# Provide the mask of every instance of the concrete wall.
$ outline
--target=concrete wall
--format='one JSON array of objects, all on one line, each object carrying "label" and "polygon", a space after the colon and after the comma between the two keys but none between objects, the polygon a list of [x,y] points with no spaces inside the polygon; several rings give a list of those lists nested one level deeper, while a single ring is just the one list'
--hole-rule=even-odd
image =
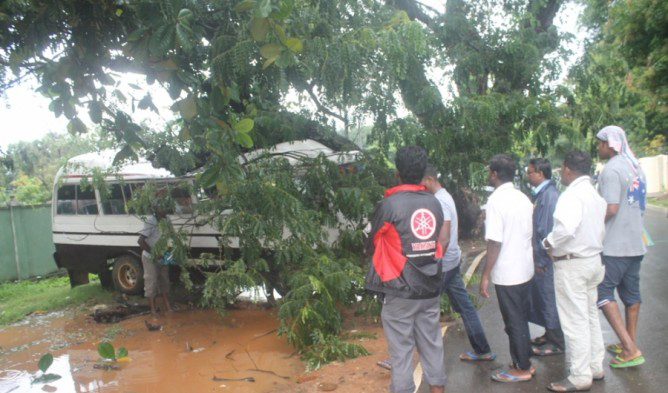
[{"label": "concrete wall", "polygon": [[656,155],[658,156],[645,157],[639,159],[642,168],[647,178],[647,195],[652,196],[661,195],[668,192],[668,155]]}]

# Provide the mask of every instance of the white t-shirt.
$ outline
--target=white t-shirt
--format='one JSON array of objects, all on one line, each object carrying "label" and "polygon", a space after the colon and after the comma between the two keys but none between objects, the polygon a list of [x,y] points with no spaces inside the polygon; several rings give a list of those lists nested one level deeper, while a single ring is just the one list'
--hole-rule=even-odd
[{"label": "white t-shirt", "polygon": [[514,188],[512,183],[508,182],[500,186],[490,195],[486,207],[485,232],[485,239],[501,243],[501,249],[496,263],[491,272],[491,280],[494,284],[508,286],[521,284],[530,280],[534,274],[533,254],[531,241],[532,237],[532,220],[533,206],[528,197],[518,190]]},{"label": "white t-shirt", "polygon": [[[151,215],[147,217],[142,230],[138,233],[146,237],[146,242],[149,246],[149,247],[153,248],[160,238],[161,234],[160,233],[158,219],[157,221],[156,217]],[[142,256],[149,259],[151,258],[151,253],[144,250],[143,249]]]}]

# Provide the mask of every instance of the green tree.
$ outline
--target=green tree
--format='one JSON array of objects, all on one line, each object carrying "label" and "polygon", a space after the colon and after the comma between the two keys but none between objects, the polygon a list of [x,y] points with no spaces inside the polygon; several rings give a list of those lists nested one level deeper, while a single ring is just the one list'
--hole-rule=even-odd
[{"label": "green tree", "polygon": [[[241,289],[255,283],[277,288],[287,295],[280,312],[284,331],[298,348],[331,341],[326,338],[340,329],[340,318],[333,305],[354,303],[362,282],[362,227],[383,187],[392,183],[386,165],[394,146],[413,142],[429,148],[432,160],[446,171],[461,210],[462,229],[469,233],[480,216],[470,188],[483,177],[484,163],[494,152],[525,149],[518,141],[533,140],[536,151],[544,151],[562,127],[555,106],[556,96],[546,83],[559,72],[553,58],[560,53],[561,36],[552,23],[563,1],[555,0],[468,1],[449,0],[442,16],[414,0],[220,0],[202,1],[180,0],[31,0],[0,3],[0,62],[6,86],[30,74],[37,77],[55,115],[69,118],[69,131],[75,135],[88,131],[81,117],[86,115],[119,144],[118,161],[145,154],[177,174],[197,169],[199,186],[211,191],[212,199],[199,207],[213,218],[223,236],[223,246],[230,237],[239,237],[239,255],[224,255],[224,269],[208,277],[205,293],[207,303],[221,308]],[[340,176],[337,166],[321,158],[294,167],[281,160],[263,160],[243,167],[237,158],[252,148],[264,148],[283,141],[312,138],[338,150],[357,148],[332,130],[336,121],[349,136],[351,125],[370,115],[375,123],[368,142],[377,147],[359,159],[366,170],[352,176]],[[136,111],[156,109],[149,92],[127,113],[120,104],[129,99],[116,85],[126,71],[145,75],[147,84],[158,84],[169,91],[178,120],[156,134],[136,122]],[[436,64],[447,70],[453,81],[450,97],[443,97],[425,71]],[[327,245],[322,227],[336,224],[339,215],[350,221],[335,246]],[[292,95],[308,103],[295,112],[287,102]],[[404,119],[397,116],[402,106],[412,113]],[[221,216],[216,214],[231,208],[232,214]]]},{"label": "green tree", "polygon": [[665,141],[668,125],[668,41],[665,28],[668,21],[668,5],[663,1],[645,0],[629,2],[606,2],[591,0],[585,2],[584,24],[593,33],[582,61],[571,71],[570,80],[573,95],[568,99],[574,126],[589,139],[603,126],[612,123],[620,125],[628,132],[630,141],[637,153],[654,154],[666,150]]},{"label": "green tree", "polygon": [[24,174],[20,174],[17,179],[11,182],[11,185],[14,189],[14,197],[15,201],[24,205],[38,205],[47,202],[50,198],[51,193],[48,188],[47,189],[37,177],[29,177]]}]

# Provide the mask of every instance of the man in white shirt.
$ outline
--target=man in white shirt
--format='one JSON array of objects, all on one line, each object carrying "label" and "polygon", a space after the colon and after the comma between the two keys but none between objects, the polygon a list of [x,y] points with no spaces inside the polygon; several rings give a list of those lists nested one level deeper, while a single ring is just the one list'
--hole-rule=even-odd
[{"label": "man in white shirt", "polygon": [[547,385],[548,390],[558,392],[587,391],[591,388],[592,380],[603,379],[603,360],[605,352],[596,302],[598,297],[597,290],[598,285],[603,279],[605,272],[601,259],[605,229],[606,202],[593,187],[589,175],[592,163],[591,157],[586,153],[574,150],[566,155],[561,170],[561,183],[569,187],[561,194],[555,209],[553,229],[543,241],[543,245],[553,257],[557,307],[562,328],[565,337],[567,362],[570,366],[568,378]]},{"label": "man in white shirt", "polygon": [[498,382],[519,382],[530,381],[535,370],[531,365],[530,358],[532,354],[528,321],[529,313],[529,293],[534,272],[532,245],[532,220],[533,206],[528,197],[513,187],[512,181],[515,175],[516,165],[512,157],[506,154],[497,154],[489,161],[488,178],[489,184],[495,187],[495,191],[490,195],[486,206],[485,237],[487,244],[487,261],[483,271],[480,286],[480,294],[485,298],[489,297],[488,290],[490,279],[494,283],[500,309],[505,326],[505,330],[509,337],[512,369],[492,375],[492,379]]}]

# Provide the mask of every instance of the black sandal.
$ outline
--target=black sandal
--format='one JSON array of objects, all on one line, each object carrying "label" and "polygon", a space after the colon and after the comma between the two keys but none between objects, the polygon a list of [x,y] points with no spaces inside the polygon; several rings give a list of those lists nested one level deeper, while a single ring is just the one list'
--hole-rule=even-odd
[{"label": "black sandal", "polygon": [[542,356],[561,355],[565,351],[553,344],[549,343],[540,347],[536,346],[532,346],[532,351],[534,356]]},{"label": "black sandal", "polygon": [[550,383],[547,387],[548,390],[554,392],[571,392],[588,391],[591,389],[591,385],[587,387],[579,388],[574,385],[566,378],[558,382]]},{"label": "black sandal", "polygon": [[535,339],[531,340],[531,344],[538,346],[540,346],[546,344],[548,341],[545,335],[534,338]]}]

